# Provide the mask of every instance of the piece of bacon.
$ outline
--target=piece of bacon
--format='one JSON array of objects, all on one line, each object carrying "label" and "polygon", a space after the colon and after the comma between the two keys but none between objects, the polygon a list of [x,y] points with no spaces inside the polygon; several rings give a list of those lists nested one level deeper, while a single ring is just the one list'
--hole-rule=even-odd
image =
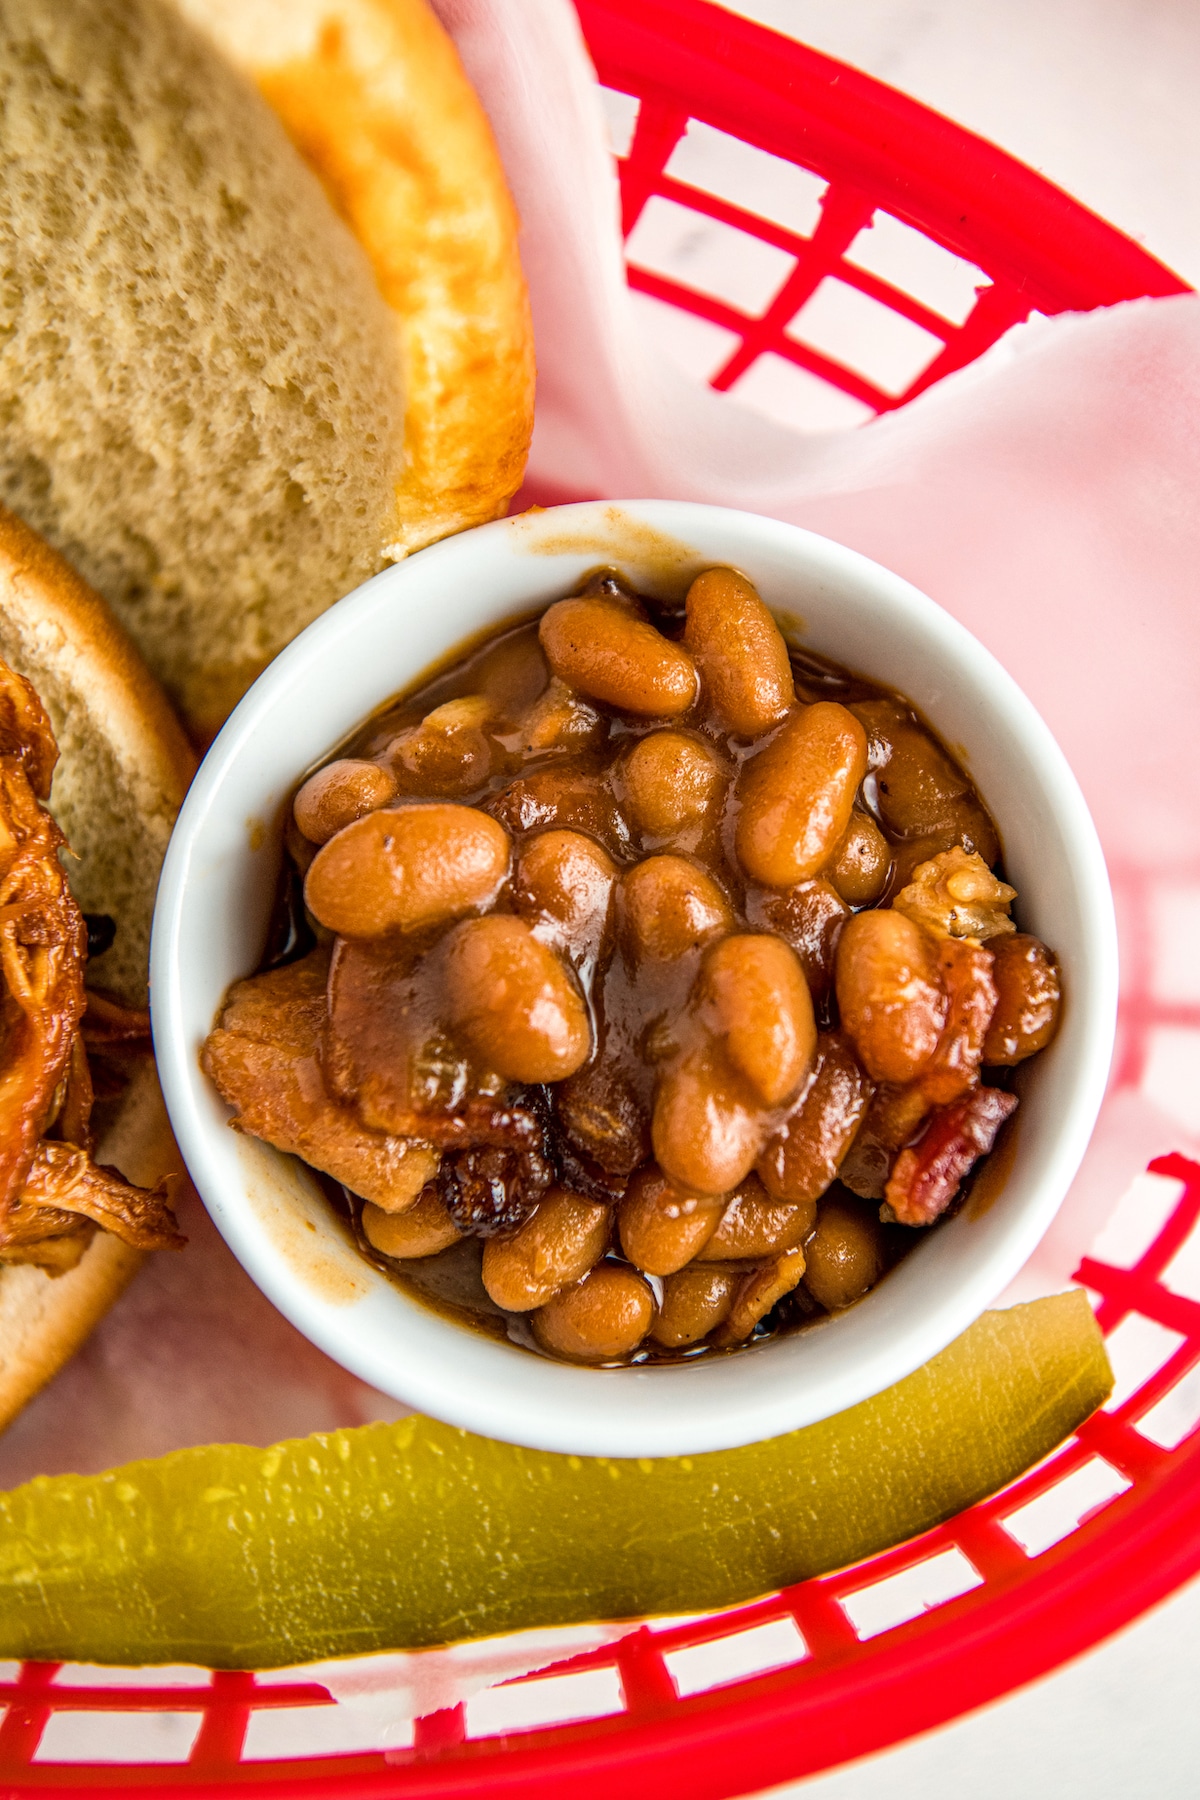
[{"label": "piece of bacon", "polygon": [[53,1277],[65,1273],[77,1265],[99,1228],[92,1221],[78,1214],[50,1207],[27,1206],[18,1198],[9,1208],[0,1245],[0,1268],[12,1264],[32,1264]]},{"label": "piece of bacon", "polygon": [[351,1107],[327,1092],[321,1065],[328,955],[319,948],[304,959],[236,984],[229,994],[218,1025],[206,1040],[201,1063],[234,1113],[232,1126],[300,1157],[362,1197],[394,1212],[409,1204],[436,1170],[438,1157],[426,1142],[366,1129]]},{"label": "piece of bacon", "polygon": [[897,1222],[909,1226],[927,1226],[942,1214],[953,1199],[962,1180],[978,1158],[992,1149],[997,1133],[1018,1104],[1017,1096],[994,1087],[979,1087],[962,1099],[935,1111],[919,1142],[900,1152],[885,1188],[885,1200]]},{"label": "piece of bacon", "polygon": [[997,990],[993,976],[994,958],[992,951],[972,941],[948,938],[938,944],[939,971],[949,999],[946,1023],[931,1061],[917,1081],[930,1107],[946,1106],[959,1099],[978,1084],[984,1041],[997,1004]]}]

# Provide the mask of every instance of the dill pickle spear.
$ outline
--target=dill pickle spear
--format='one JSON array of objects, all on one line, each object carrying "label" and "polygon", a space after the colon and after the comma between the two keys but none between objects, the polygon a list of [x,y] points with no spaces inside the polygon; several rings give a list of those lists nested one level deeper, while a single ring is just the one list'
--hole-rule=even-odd
[{"label": "dill pickle spear", "polygon": [[88,1477],[43,1477],[0,1497],[0,1657],[123,1663],[188,1662],[230,1668],[262,1668],[384,1648],[418,1647],[534,1626],[723,1607],[847,1563],[925,1530],[1000,1487],[1051,1450],[1107,1397],[1113,1377],[1087,1298],[1077,1291],[983,1317],[947,1350],[888,1391],[816,1426],[733,1451],[658,1460],[585,1459],[515,1448],[419,1417],[293,1440],[268,1449],[208,1445]]}]

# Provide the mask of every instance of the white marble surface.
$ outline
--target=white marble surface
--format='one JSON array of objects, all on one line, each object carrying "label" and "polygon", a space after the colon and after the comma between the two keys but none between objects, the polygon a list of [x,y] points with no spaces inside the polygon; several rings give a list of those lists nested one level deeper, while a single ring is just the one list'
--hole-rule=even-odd
[{"label": "white marble surface", "polygon": [[[730,9],[789,33],[908,92],[1012,152],[1134,237],[1185,279],[1200,286],[1200,105],[1200,7],[1188,0],[852,0],[739,0]],[[1071,1800],[1190,1800],[1200,1789],[1200,1712],[1195,1703],[1196,1670],[1200,1667],[1200,1584],[1194,1584],[1092,1653],[1033,1686],[957,1723],[859,1763],[771,1791],[781,1800],[1009,1800],[1015,1794]]]}]

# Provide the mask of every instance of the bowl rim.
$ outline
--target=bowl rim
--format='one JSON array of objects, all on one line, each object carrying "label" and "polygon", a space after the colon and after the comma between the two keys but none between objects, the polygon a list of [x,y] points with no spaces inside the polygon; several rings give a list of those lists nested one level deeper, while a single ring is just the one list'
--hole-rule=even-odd
[{"label": "bowl rim", "polygon": [[[166,1104],[184,1160],[217,1227],[256,1283],[293,1324],[343,1367],[392,1396],[470,1430],[543,1449],[615,1456],[700,1453],[750,1442],[816,1421],[890,1386],[949,1343],[1009,1284],[1048,1227],[1082,1158],[1106,1088],[1116,1021],[1117,963],[1115,919],[1103,853],[1080,788],[1049,728],[1004,668],[961,623],[902,578],[853,550],[803,528],[734,509],[676,501],[583,502],[497,521],[451,537],[382,572],[324,612],[269,665],[237,707],[207,754],[183,804],[162,870],[151,942],[151,1008],[155,1049]],[[266,1155],[289,1205],[303,1206],[304,1179],[279,1152],[215,1127],[228,1115],[201,1071],[188,1016],[190,919],[194,937],[199,882],[221,880],[215,839],[236,825],[252,856],[245,815],[233,821],[220,812],[271,716],[321,680],[332,651],[388,620],[396,631],[397,589],[435,587],[498,551],[555,559],[550,544],[631,526],[686,544],[714,525],[730,537],[861,585],[934,645],[1021,744],[1066,845],[1090,954],[1071,991],[1070,1012],[1078,1021],[1069,1103],[1039,1178],[1040,1197],[1002,1230],[988,1256],[937,1304],[904,1312],[911,1255],[857,1307],[812,1329],[722,1358],[602,1372],[553,1362],[464,1330],[406,1297],[351,1250],[353,1262],[392,1297],[386,1306],[370,1283],[351,1303],[331,1297],[269,1248],[258,1206]],[[777,1381],[769,1396],[755,1392],[753,1370],[774,1347],[822,1337],[881,1297],[892,1333],[892,1354],[842,1358],[826,1350],[815,1391]],[[390,1356],[380,1344],[381,1309],[403,1336]],[[388,678],[375,705],[409,684]],[[411,1331],[393,1304],[399,1298],[416,1321]],[[626,1384],[621,1398],[595,1384]],[[313,760],[296,758],[293,782]],[[739,1370],[718,1382],[703,1371]]]}]

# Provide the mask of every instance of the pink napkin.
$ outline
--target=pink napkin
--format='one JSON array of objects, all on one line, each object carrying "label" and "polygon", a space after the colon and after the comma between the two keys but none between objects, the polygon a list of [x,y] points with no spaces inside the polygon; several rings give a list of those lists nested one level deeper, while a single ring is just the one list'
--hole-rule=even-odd
[{"label": "pink napkin", "polygon": [[[1055,1228],[1009,1297],[1060,1287],[1146,1160],[1163,1150],[1200,1148],[1200,804],[1194,774],[1200,642],[1200,298],[1159,299],[1020,327],[983,359],[898,413],[849,434],[802,437],[688,383],[642,347],[624,286],[614,177],[589,64],[569,0],[434,0],[489,111],[522,216],[539,356],[539,410],[527,495],[539,499],[670,496],[720,502],[779,516],[830,535],[898,571],[959,617],[999,656],[1043,712],[1079,775],[1105,844],[1121,914],[1125,1007],[1116,1071],[1092,1149]],[[337,1368],[277,1316],[232,1260],[193,1196],[183,1206],[188,1252],[153,1258],[80,1355],[0,1440],[0,1487],[44,1471],[90,1469],[192,1443],[228,1437],[257,1443],[404,1411]]]}]

